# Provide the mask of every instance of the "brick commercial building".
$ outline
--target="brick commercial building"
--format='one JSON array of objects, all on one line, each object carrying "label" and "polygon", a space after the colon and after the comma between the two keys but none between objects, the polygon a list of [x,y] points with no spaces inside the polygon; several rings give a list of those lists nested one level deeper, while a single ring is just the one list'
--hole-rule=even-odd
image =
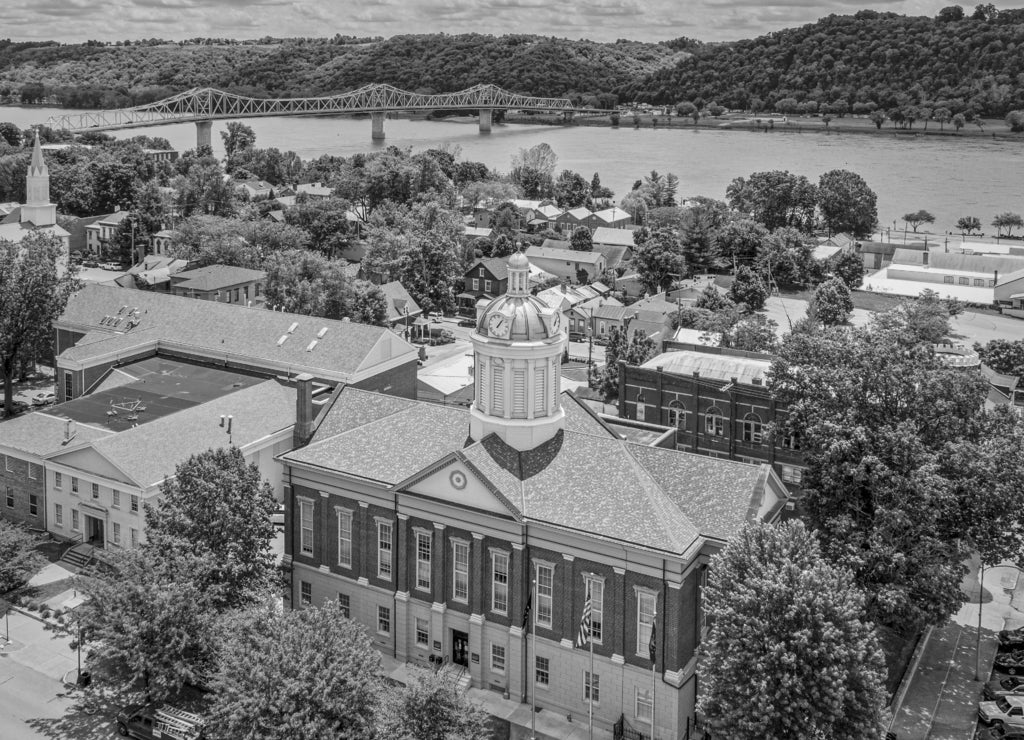
[{"label": "brick commercial building", "polygon": [[710,456],[751,463],[769,463],[784,481],[795,489],[800,486],[805,465],[796,439],[789,437],[769,438],[767,425],[783,421],[787,412],[773,399],[766,386],[766,374],[773,360],[770,356],[713,347],[692,345],[687,348],[664,352],[640,366],[620,366],[618,400],[620,417],[675,427],[677,449]]},{"label": "brick commercial building", "polygon": [[[281,457],[287,471],[285,564],[291,569],[291,604],[296,608],[332,600],[366,628],[380,651],[397,660],[423,666],[444,664],[514,714],[525,703],[585,723],[592,698],[596,726],[607,730],[619,722],[651,735],[652,702],[655,706],[655,737],[693,738],[698,647],[704,630],[701,588],[709,559],[750,519],[773,520],[786,503],[786,489],[769,467],[719,460],[623,440],[571,395],[558,393],[559,361],[565,340],[559,312],[529,294],[529,265],[521,254],[510,258],[508,292],[488,304],[473,333],[475,398],[470,410],[384,396],[347,387],[337,392],[314,421],[296,426],[297,448]],[[587,648],[574,646],[588,586],[593,600],[594,666]],[[511,721],[529,726],[531,713],[522,711]],[[654,674],[649,649],[656,630]],[[523,626],[536,621],[536,638]]]}]

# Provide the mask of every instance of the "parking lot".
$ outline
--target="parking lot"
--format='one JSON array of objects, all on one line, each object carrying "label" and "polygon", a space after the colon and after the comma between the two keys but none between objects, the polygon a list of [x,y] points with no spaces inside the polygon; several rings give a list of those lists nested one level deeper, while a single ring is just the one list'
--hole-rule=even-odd
[{"label": "parking lot", "polygon": [[22,413],[29,410],[43,408],[53,403],[55,398],[54,393],[53,369],[39,366],[35,373],[20,382],[15,383],[13,398],[16,407],[15,414]]}]

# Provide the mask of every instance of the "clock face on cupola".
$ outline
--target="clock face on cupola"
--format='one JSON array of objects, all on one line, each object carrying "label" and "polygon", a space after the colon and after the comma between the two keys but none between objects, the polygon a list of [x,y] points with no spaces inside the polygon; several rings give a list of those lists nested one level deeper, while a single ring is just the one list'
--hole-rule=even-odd
[{"label": "clock face on cupola", "polygon": [[563,332],[560,312],[529,293],[529,261],[520,251],[510,257],[508,267],[509,281],[506,293],[493,300],[481,313],[471,338],[474,344],[475,399],[471,411],[471,436],[479,441],[493,432],[517,450],[531,449],[553,437],[563,426],[564,415],[559,403],[561,354],[567,338]]}]

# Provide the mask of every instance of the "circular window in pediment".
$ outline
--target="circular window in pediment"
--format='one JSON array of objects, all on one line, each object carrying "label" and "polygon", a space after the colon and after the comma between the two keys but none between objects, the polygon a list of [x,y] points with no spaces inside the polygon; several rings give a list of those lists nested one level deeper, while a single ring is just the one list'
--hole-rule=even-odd
[{"label": "circular window in pediment", "polygon": [[450,478],[451,485],[456,489],[461,490],[465,488],[467,484],[467,479],[466,474],[459,470],[451,471]]}]

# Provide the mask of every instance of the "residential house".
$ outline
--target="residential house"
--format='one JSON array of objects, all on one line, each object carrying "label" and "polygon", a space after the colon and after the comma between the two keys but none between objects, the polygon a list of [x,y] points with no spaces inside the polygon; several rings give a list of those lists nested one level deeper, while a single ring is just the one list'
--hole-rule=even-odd
[{"label": "residential house", "polygon": [[333,188],[327,186],[320,182],[306,183],[296,185],[295,190],[297,195],[304,195],[313,200],[325,200],[329,198],[333,195]]},{"label": "residential house", "polygon": [[171,278],[187,268],[189,261],[168,256],[149,255],[144,257],[140,262],[133,266],[123,275],[115,278],[113,282],[121,287],[134,289],[158,291],[168,293],[171,288]]},{"label": "residential house", "polygon": [[417,399],[449,406],[469,407],[473,402],[475,390],[474,381],[473,354],[461,353],[420,368],[417,374]]},{"label": "residential house", "polygon": [[101,216],[84,226],[85,236],[85,248],[86,252],[97,257],[103,257],[106,253],[108,244],[112,239],[122,221],[129,215],[128,211],[117,210],[113,213]]},{"label": "residential house", "polygon": [[253,201],[265,199],[273,197],[274,193],[274,186],[265,180],[248,179],[246,180],[235,180],[234,184],[237,191],[244,195],[248,200]]},{"label": "residential house", "polygon": [[388,307],[387,321],[392,328],[400,323],[410,327],[418,319],[422,320],[422,309],[399,281],[392,281],[379,286],[387,299]]},{"label": "residential house", "polygon": [[476,316],[476,304],[482,299],[490,300],[503,293],[507,287],[508,275],[508,258],[482,258],[473,263],[463,276],[463,290],[457,297],[459,315]]},{"label": "residential house", "polygon": [[[530,246],[525,253],[531,263],[543,271],[568,280],[572,283],[587,282],[593,279],[599,279],[605,272],[607,268],[607,260],[601,252],[595,251],[580,251]],[[588,275],[586,280],[580,281],[581,270]]]},{"label": "residential house", "polygon": [[607,339],[613,329],[622,329],[626,316],[629,312],[629,308],[624,306],[615,298],[601,296],[584,301],[570,307],[566,314],[568,330],[573,341],[581,341],[592,335],[597,340]]},{"label": "residential house", "polygon": [[795,491],[800,486],[806,465],[799,450],[799,441],[796,437],[766,434],[769,426],[784,422],[788,410],[775,401],[767,389],[767,374],[773,361],[770,356],[716,347],[689,345],[688,349],[667,351],[638,366],[621,365],[619,377],[619,417],[668,425],[676,429],[676,448],[698,454],[751,463],[767,463]]},{"label": "residential house", "polygon": [[[631,250],[626,247],[618,245],[597,244],[595,243],[590,251],[600,254],[605,258],[606,270],[614,270],[622,265],[627,258],[627,255],[631,255]],[[565,240],[545,239],[539,248],[546,249],[572,250],[571,242]]]},{"label": "residential house", "polygon": [[1024,319],[1024,269],[1007,273],[998,279],[993,288],[993,302],[997,304],[1003,313]]},{"label": "residential house", "polygon": [[595,230],[599,228],[609,228],[619,230],[624,229],[633,223],[632,215],[628,212],[620,208],[614,206],[609,208],[598,211],[593,214],[593,222],[595,225]]},{"label": "residential house", "polygon": [[888,266],[891,262],[896,249],[896,245],[890,243],[875,241],[865,240],[857,243],[855,249],[856,253],[860,254],[863,260],[865,270],[870,271],[876,271]]},{"label": "residential house", "polygon": [[[330,601],[364,628],[395,678],[407,675],[407,664],[429,668],[446,664],[462,671],[489,712],[511,718],[516,736],[530,726],[532,713],[515,711],[525,703],[535,703],[541,723],[558,737],[568,737],[591,709],[597,730],[607,734],[614,726],[658,737],[692,737],[695,729],[699,647],[706,634],[704,598],[708,562],[749,520],[774,521],[787,502],[786,489],[769,467],[710,458],[623,440],[571,394],[557,394],[558,367],[565,340],[557,312],[528,294],[528,263],[512,255],[508,292],[490,303],[473,335],[475,395],[471,409],[384,397],[345,387],[308,430],[309,443],[283,455],[287,478],[284,564],[291,574],[290,607],[300,609]],[[588,592],[593,648],[574,645]]]},{"label": "residential house", "polygon": [[266,278],[265,271],[218,264],[195,269],[178,272],[170,277],[171,283],[170,290],[174,295],[203,300],[240,304],[244,306],[261,305],[264,301],[263,291]]},{"label": "residential house", "polygon": [[172,243],[175,235],[172,230],[163,229],[150,236],[150,246],[151,254],[161,256],[169,254]]},{"label": "residential house", "polygon": [[463,237],[467,240],[474,240],[482,238],[491,238],[494,234],[493,228],[478,226],[466,226],[464,228]]},{"label": "residential house", "polygon": [[591,230],[591,231],[600,225],[607,225],[598,222],[591,211],[584,207],[578,207],[564,212],[556,217],[554,225],[555,230],[567,235],[571,235],[577,228],[585,227]]},{"label": "residential house", "polygon": [[72,295],[62,315],[54,322],[58,400],[65,401],[88,394],[112,367],[143,357],[172,357],[253,372],[266,377],[287,376],[309,372],[317,382],[330,386],[346,383],[395,395],[414,397],[417,362],[417,350],[387,328],[276,311],[250,309],[213,301],[200,301],[149,291],[128,292],[118,288],[89,283]]},{"label": "residential house", "polygon": [[632,251],[635,247],[634,236],[635,231],[630,228],[612,228],[604,226],[599,226],[593,233],[592,240],[594,245],[622,247],[628,250],[624,253],[623,261],[628,261],[632,259]]},{"label": "residential house", "polygon": [[179,157],[179,152],[172,149],[143,149],[143,152],[148,160],[162,162],[175,162]]}]

